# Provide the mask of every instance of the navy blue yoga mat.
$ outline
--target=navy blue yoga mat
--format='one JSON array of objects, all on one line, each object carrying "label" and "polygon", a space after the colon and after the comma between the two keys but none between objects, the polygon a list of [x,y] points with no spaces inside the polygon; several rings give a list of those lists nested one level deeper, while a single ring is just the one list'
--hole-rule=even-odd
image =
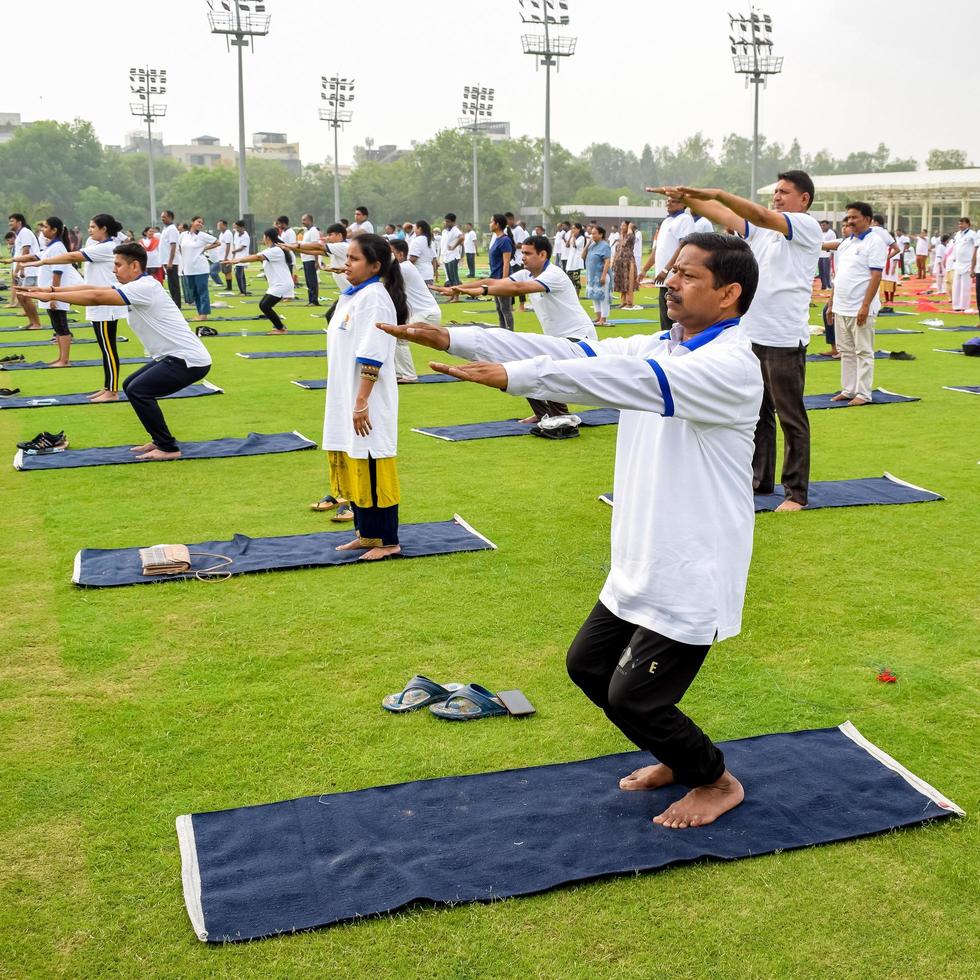
[{"label": "navy blue yoga mat", "polygon": [[[804,403],[807,411],[850,407],[846,401],[833,402],[832,399],[836,393],[829,393],[825,394],[804,395]],[[918,397],[900,395],[879,388],[872,391],[872,400],[868,405],[878,405],[920,401]]]},{"label": "navy blue yoga mat", "polygon": [[930,330],[945,332],[967,332],[980,333],[980,325],[965,325],[961,326],[943,326],[939,327],[935,326],[930,326]]},{"label": "navy blue yoga mat", "polygon": [[[181,442],[180,447],[182,455],[178,461],[276,454],[316,448],[316,443],[294,431],[271,434],[250,433],[246,438],[230,438],[193,442]],[[132,443],[122,446],[70,449],[63,452],[43,455],[27,455],[20,449],[14,457],[14,468],[20,470],[49,470],[108,465],[127,464],[142,462],[130,450]]]},{"label": "navy blue yoga mat", "polygon": [[[63,370],[66,368],[52,368],[47,361],[37,361],[31,362],[23,361],[19,362],[0,363],[0,370],[7,371],[46,369]],[[87,367],[101,367],[103,363],[101,359],[97,360],[87,360],[73,361],[66,367],[70,368]],[[142,364],[149,363],[150,358],[144,357],[136,357],[132,358],[120,358],[119,363],[123,365]]]},{"label": "navy blue yoga mat", "polygon": [[[745,802],[708,827],[670,831],[651,821],[687,790],[676,785],[649,792],[622,792],[618,779],[652,760],[640,751],[552,765],[426,780],[177,817],[185,906],[198,939],[213,943],[261,938],[389,913],[420,902],[452,905],[540,893],[567,884],[709,860],[733,860],[853,839],[964,814],[955,804],[861,736],[851,723],[835,728],[758,736],[722,743],[728,765],[745,786]],[[534,725],[529,721],[500,720],[489,724]]]},{"label": "navy blue yoga mat", "polygon": [[[40,395],[0,398],[0,409],[13,409],[92,405],[85,393],[72,393],[57,395]],[[161,396],[168,399],[193,397],[223,394],[223,390],[205,381],[184,388],[170,395]],[[129,402],[124,392],[120,391],[118,401],[93,403],[98,407]]]},{"label": "navy blue yoga mat", "polygon": [[[516,420],[497,421],[472,423],[450,426],[415,428],[411,431],[448,441],[453,442],[493,438],[529,435],[532,426]],[[583,427],[592,427],[618,424],[619,412],[613,409],[591,409],[575,413],[581,418]]]},{"label": "navy blue yoga mat", "polygon": [[891,316],[914,316],[917,314],[912,311],[893,310],[887,311],[879,311],[878,316],[890,317]]},{"label": "navy blue yoga mat", "polygon": [[247,359],[267,359],[290,358],[301,358],[326,357],[326,348],[315,350],[297,350],[275,351],[243,352],[238,352],[237,356]]},{"label": "navy blue yoga mat", "polygon": [[[0,332],[26,332],[24,326],[0,326]],[[70,320],[67,322],[71,325],[79,325],[77,320]],[[84,324],[84,326],[89,326],[89,324]],[[48,329],[47,327],[43,329]]]},{"label": "navy blue yoga mat", "polygon": [[893,329],[875,329],[874,333],[877,335],[912,334],[920,334],[924,332],[920,330],[895,328]]},{"label": "navy blue yoga mat", "polygon": [[[53,350],[57,349],[50,339],[46,340],[33,340],[13,342],[6,342],[0,343],[0,348],[13,348],[43,346],[49,347]],[[93,338],[76,339],[73,340],[73,347],[82,344],[95,344],[98,342]],[[123,336],[117,336],[117,342],[120,343],[128,342],[128,338]]]},{"label": "navy blue yoga mat", "polygon": [[[254,338],[270,336],[268,329],[256,330],[246,330],[218,331],[216,337],[240,337],[245,336]],[[290,329],[287,335],[271,335],[274,336],[303,335],[325,335],[325,329],[305,330],[294,330]],[[265,320],[265,317],[261,317],[253,318],[248,317],[239,319],[246,320],[258,319]],[[213,337],[204,336],[199,339],[205,342]],[[268,328],[271,329],[271,323]]]},{"label": "navy blue yoga mat", "polygon": [[628,318],[626,319],[609,319],[607,322],[611,325],[649,324],[659,323],[659,319]]},{"label": "navy blue yoga mat", "polygon": [[943,386],[947,390],[958,391],[967,393],[980,394],[980,386]]},{"label": "navy blue yoga mat", "polygon": [[[886,472],[882,477],[834,481],[817,481],[809,483],[807,510],[837,507],[872,505],[891,505],[938,501],[944,499],[941,495],[902,481]],[[777,485],[773,494],[754,496],[755,513],[773,511],[786,499],[781,485]],[[599,500],[610,505],[614,503],[613,492],[600,495]]]},{"label": "navy blue yoga mat", "polygon": [[[806,362],[821,362],[840,363],[840,358],[835,358],[828,354],[818,353],[820,354],[810,354],[806,355]],[[874,359],[890,359],[890,352],[883,350],[876,350],[874,353]]]},{"label": "navy blue yoga mat", "polygon": [[[442,383],[457,382],[459,379],[443,374],[425,374],[418,377],[418,383],[423,384],[437,384]],[[327,388],[327,383],[325,379],[315,379],[311,380],[302,380],[292,381],[291,383],[302,388],[309,390],[323,390]],[[405,387],[405,384],[401,384],[400,387]]]},{"label": "navy blue yoga mat", "polygon": [[[208,552],[233,558],[233,564],[225,570],[233,575],[257,572],[350,564],[358,562],[361,552],[337,551],[337,546],[353,539],[353,531],[335,531],[254,539],[237,533],[231,541],[213,541],[187,545],[191,552]],[[98,587],[156,583],[196,577],[193,571],[185,575],[143,577],[137,547],[118,549],[84,549],[76,554],[72,580],[76,585]],[[402,550],[398,558],[410,558],[495,549],[495,545],[456,515],[453,520],[399,526],[399,537]],[[194,558],[194,568],[204,569],[214,564],[214,558]]]}]

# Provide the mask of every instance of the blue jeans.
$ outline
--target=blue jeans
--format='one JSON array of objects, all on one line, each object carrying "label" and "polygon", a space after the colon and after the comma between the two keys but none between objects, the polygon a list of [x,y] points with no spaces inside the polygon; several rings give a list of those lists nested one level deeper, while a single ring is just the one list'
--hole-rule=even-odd
[{"label": "blue jeans", "polygon": [[236,264],[234,267],[235,271],[235,278],[241,295],[247,295],[247,283],[245,269],[244,265],[240,264]]},{"label": "blue jeans", "polygon": [[210,265],[210,277],[217,285],[223,285],[224,281],[221,274],[221,262],[212,262]]},{"label": "blue jeans", "polygon": [[447,260],[445,263],[446,285],[461,285],[458,271],[459,259]]},{"label": "blue jeans", "polygon": [[208,285],[208,273],[201,273],[188,276],[186,278],[191,296],[199,315],[207,315],[211,313],[211,306]]}]

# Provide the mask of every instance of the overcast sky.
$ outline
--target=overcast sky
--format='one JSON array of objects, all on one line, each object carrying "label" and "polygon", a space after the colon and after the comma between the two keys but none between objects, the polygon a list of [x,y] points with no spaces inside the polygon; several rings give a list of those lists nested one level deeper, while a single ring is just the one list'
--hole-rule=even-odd
[{"label": "overcast sky", "polygon": [[[364,0],[268,0],[272,30],[246,59],[246,132],[283,131],[299,142],[304,163],[318,162],[333,150],[329,127],[318,120],[320,75],[338,73],[358,80],[353,123],[342,133],[340,159],[349,162],[353,145],[367,139],[406,146],[456,122],[464,83],[496,87],[496,118],[510,121],[513,135],[543,132],[544,75],[521,50],[522,28],[517,0]],[[980,36],[980,5],[974,0],[945,0],[940,7],[898,0],[883,5],[855,0],[784,0],[761,5],[774,18],[775,53],[785,57],[784,70],[762,94],[761,129],[767,136],[787,143],[797,136],[806,152],[826,148],[838,155],[886,142],[894,154],[923,160],[931,148],[961,147],[980,165],[980,127],[973,124],[979,91],[975,69],[947,95],[940,94],[945,73],[975,58],[955,54],[956,37],[968,43]],[[119,144],[134,126],[129,114],[128,67],[142,62],[169,70],[168,112],[160,127],[166,142],[181,143],[206,132],[229,144],[237,141],[235,63],[222,38],[209,34],[206,0],[151,0],[147,3],[46,1],[41,9],[29,3],[4,3],[3,30],[9,57],[46,60],[29,74],[9,71],[0,111],[19,112],[25,120],[88,118],[104,143]],[[552,137],[577,152],[592,142],[608,142],[639,151],[645,142],[673,144],[698,130],[717,142],[731,130],[751,135],[751,94],[730,67],[727,12],[743,0],[687,0],[675,5],[643,0],[570,0],[571,25],[563,31],[578,36],[578,50],[553,81]],[[937,9],[940,22],[930,27],[924,16]],[[950,43],[935,43],[939,29]]]}]

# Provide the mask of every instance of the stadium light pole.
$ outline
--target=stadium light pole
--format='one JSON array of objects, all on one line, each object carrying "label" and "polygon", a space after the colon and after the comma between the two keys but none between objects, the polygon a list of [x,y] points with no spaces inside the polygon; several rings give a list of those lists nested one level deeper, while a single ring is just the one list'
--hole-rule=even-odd
[{"label": "stadium light pole", "polygon": [[735,72],[746,77],[745,85],[754,85],[754,112],[750,188],[750,198],[754,201],[756,196],[759,149],[759,91],[766,83],[768,76],[782,72],[783,58],[772,55],[772,24],[770,16],[758,13],[755,8],[750,8],[749,16],[729,14],[731,55]]},{"label": "stadium light pole", "polygon": [[152,97],[166,93],[167,71],[155,68],[144,67],[130,69],[130,90],[140,101],[136,103],[130,103],[131,114],[143,120],[147,124],[148,145],[149,175],[150,224],[154,225],[158,218],[156,199],[152,126],[154,121],[165,116],[167,107],[163,104],[153,103]]},{"label": "stadium light pole", "polygon": [[560,69],[560,58],[571,57],[575,52],[577,38],[552,36],[549,28],[553,26],[567,26],[569,22],[568,9],[568,0],[518,0],[521,11],[522,23],[541,25],[544,31],[543,35],[522,34],[523,53],[536,57],[536,67],[544,66],[546,75],[545,90],[545,116],[542,199],[542,219],[546,224],[551,210],[551,129],[550,122],[551,100],[551,68]]},{"label": "stadium light pole", "polygon": [[329,104],[319,110],[319,118],[330,125],[334,134],[334,224],[340,221],[339,137],[339,129],[352,120],[352,110],[347,108],[347,104],[354,100],[355,80],[335,75],[329,78],[321,76],[321,98]]},{"label": "stadium light pole", "polygon": [[472,137],[473,227],[479,229],[478,161],[477,138],[479,132],[487,127],[483,124],[491,122],[495,89],[477,86],[464,86],[462,106],[463,117],[459,120],[460,128],[469,131]]},{"label": "stadium light pole", "polygon": [[271,18],[266,13],[268,3],[249,0],[207,0],[209,9],[208,18],[212,33],[226,36],[226,49],[237,48],[238,93],[239,179],[239,210],[243,218],[248,212],[248,187],[246,165],[243,63],[243,49],[249,47],[254,51],[254,37],[268,35]]}]

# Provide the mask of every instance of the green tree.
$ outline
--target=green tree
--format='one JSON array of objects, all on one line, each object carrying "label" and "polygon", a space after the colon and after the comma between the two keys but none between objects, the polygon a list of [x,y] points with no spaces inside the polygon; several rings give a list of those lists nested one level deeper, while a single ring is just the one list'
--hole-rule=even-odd
[{"label": "green tree", "polygon": [[187,169],[173,180],[169,187],[167,207],[175,213],[178,222],[189,221],[192,216],[199,214],[206,217],[209,222],[218,217],[237,215],[238,207],[238,178],[237,169],[225,166],[218,166],[213,168],[197,167]]},{"label": "green tree", "polygon": [[963,169],[968,167],[966,152],[958,149],[931,149],[926,160],[926,168],[931,171],[938,170]]}]

